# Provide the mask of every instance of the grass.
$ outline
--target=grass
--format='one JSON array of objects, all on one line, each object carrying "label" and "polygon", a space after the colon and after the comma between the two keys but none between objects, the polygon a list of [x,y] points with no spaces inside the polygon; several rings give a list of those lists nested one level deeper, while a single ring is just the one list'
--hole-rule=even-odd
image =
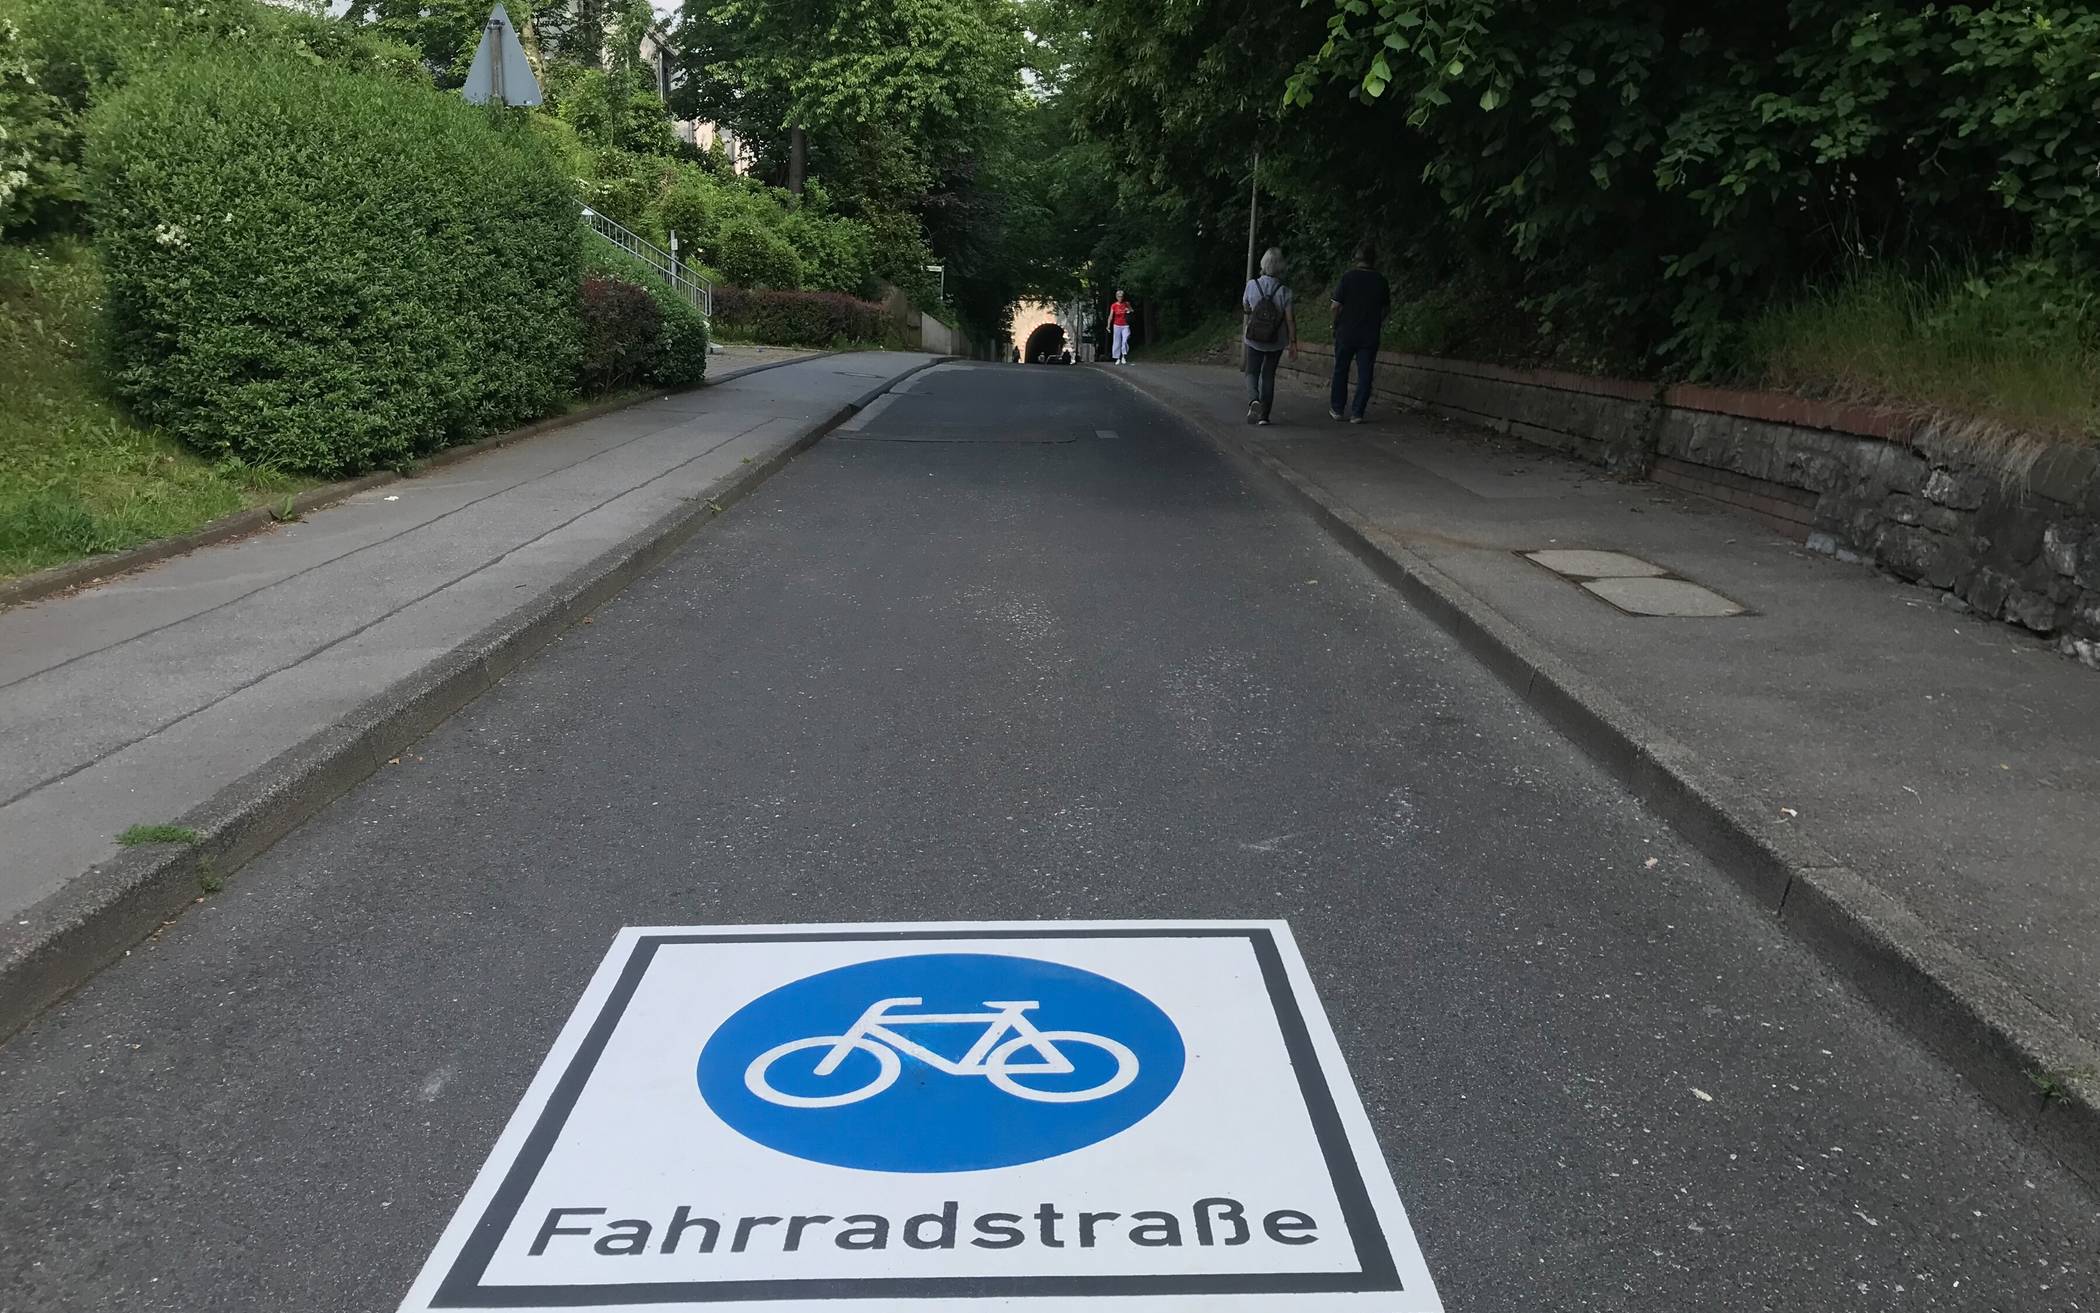
[{"label": "grass", "polygon": [[[1389,351],[1434,355],[1463,355],[1476,319],[1484,317],[1468,298],[1453,290],[1439,290],[1412,296],[1396,288],[1391,312],[1383,328],[1380,346]],[[1144,358],[1187,361],[1238,361],[1225,345],[1238,336],[1243,321],[1237,312],[1225,311],[1202,320],[1184,334],[1141,352]],[[1333,325],[1327,286],[1321,283],[1302,291],[1295,286],[1298,336],[1303,347],[1324,349],[1332,346]]]},{"label": "grass", "polygon": [[117,836],[117,842],[124,847],[133,847],[157,844],[188,844],[196,842],[198,837],[196,831],[191,828],[169,824],[132,825]]},{"label": "grass", "polygon": [[1837,399],[1891,405],[1967,418],[1986,428],[2060,438],[2100,438],[2100,295],[2033,269],[2018,267],[1991,280],[1969,273],[1921,279],[1889,271],[1860,271],[1840,285],[1770,311],[1748,327],[1744,375],[1763,386]]},{"label": "grass", "polygon": [[1199,321],[1184,333],[1150,347],[1135,346],[1132,353],[1135,358],[1158,361],[1228,361],[1232,355],[1226,344],[1240,332],[1241,318],[1236,312],[1224,311]]},{"label": "grass", "polygon": [[0,394],[8,398],[0,413],[0,579],[190,531],[226,514],[282,498],[312,484],[233,461],[212,463],[132,421],[100,390],[93,344],[101,309],[102,283],[90,250],[78,242],[0,246]]},{"label": "grass", "polygon": [[[1927,275],[1864,264],[1841,281],[1766,311],[1744,326],[1734,366],[1708,381],[1881,406],[1949,421],[1947,435],[2012,472],[2061,441],[2100,440],[2100,288],[2067,279],[2041,264],[2015,264],[1990,274],[1957,265]],[[1510,318],[1491,299],[1460,287],[1397,288],[1381,341],[1386,350],[1578,369],[1589,366],[1571,359],[1510,358]],[[1237,327],[1237,317],[1225,312],[1145,354],[1155,358],[1225,360],[1220,348]],[[1332,344],[1325,288],[1311,285],[1298,295],[1300,340],[1311,349]]]}]

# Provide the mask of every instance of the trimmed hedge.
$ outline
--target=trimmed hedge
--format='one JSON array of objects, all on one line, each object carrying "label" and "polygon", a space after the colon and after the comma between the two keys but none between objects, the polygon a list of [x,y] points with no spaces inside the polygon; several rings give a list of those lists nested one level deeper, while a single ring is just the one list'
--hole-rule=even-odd
[{"label": "trimmed hedge", "polygon": [[585,394],[598,394],[635,383],[650,373],[661,345],[661,313],[645,288],[620,278],[595,274],[584,277],[579,295],[582,354],[578,379]]},{"label": "trimmed hedge", "polygon": [[659,313],[659,338],[647,379],[663,386],[675,388],[694,386],[704,379],[710,338],[709,324],[705,316],[687,300],[672,291],[651,268],[617,248],[594,237],[588,240],[583,261],[588,272],[634,283],[648,292]]},{"label": "trimmed hedge", "polygon": [[546,414],[564,402],[578,370],[577,304],[582,237],[570,188],[548,147],[517,116],[473,106],[433,89],[371,78],[280,55],[190,50],[140,75],[91,115],[88,140],[89,197],[97,244],[107,275],[116,391],[139,414],[200,451],[282,469],[337,476],[386,466]]},{"label": "trimmed hedge", "polygon": [[841,343],[886,341],[893,327],[881,305],[837,293],[761,291],[725,287],[715,290],[715,328],[721,336],[776,345],[826,347]]}]

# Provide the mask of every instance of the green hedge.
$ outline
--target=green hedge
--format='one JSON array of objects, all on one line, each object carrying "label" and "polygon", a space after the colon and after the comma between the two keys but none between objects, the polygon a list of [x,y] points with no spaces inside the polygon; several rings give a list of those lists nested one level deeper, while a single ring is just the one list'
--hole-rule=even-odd
[{"label": "green hedge", "polygon": [[660,337],[648,380],[666,387],[688,387],[703,381],[710,338],[707,318],[685,298],[673,292],[651,268],[608,243],[591,236],[584,253],[587,272],[632,282],[644,288],[655,302],[660,316]]},{"label": "green hedge", "polygon": [[84,114],[139,72],[198,45],[299,57],[361,74],[428,83],[428,74],[412,51],[380,37],[372,28],[260,0],[0,0],[0,229],[11,241],[29,233],[86,232],[87,220],[79,176]]},{"label": "green hedge", "polygon": [[892,323],[880,305],[836,293],[756,291],[723,286],[715,291],[715,320],[717,331],[726,337],[775,345],[826,347],[847,343],[887,341],[892,334]]},{"label": "green hedge", "polygon": [[873,285],[874,256],[872,235],[866,226],[846,217],[815,214],[805,210],[787,214],[783,233],[801,258],[803,287],[809,290],[840,292],[858,296],[867,292]]},{"label": "green hedge", "polygon": [[633,384],[648,376],[655,362],[661,341],[661,315],[647,290],[634,282],[602,274],[586,275],[580,289],[580,324],[582,351],[578,379],[585,394],[599,394]]},{"label": "green hedge", "polygon": [[514,115],[466,105],[456,96],[272,54],[193,51],[145,72],[94,111],[88,129],[88,190],[98,249],[107,270],[115,387],[136,412],[204,453],[237,455],[254,464],[335,476],[388,465],[545,414],[565,400],[576,373],[581,233],[568,183],[547,146]]},{"label": "green hedge", "polygon": [[801,287],[804,272],[802,258],[786,237],[774,229],[746,220],[738,220],[723,225],[709,253],[715,266],[729,283],[739,288],[792,290]]}]

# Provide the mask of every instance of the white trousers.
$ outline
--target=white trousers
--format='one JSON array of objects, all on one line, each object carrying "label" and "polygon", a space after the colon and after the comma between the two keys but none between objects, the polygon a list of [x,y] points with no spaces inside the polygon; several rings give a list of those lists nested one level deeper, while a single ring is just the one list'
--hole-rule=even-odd
[{"label": "white trousers", "polygon": [[1112,359],[1119,361],[1127,358],[1130,332],[1130,326],[1126,324],[1112,326]]}]

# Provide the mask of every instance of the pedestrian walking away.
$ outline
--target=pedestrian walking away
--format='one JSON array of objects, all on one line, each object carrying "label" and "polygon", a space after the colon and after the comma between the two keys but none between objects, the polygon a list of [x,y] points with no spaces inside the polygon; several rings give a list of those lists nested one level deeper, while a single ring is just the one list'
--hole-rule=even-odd
[{"label": "pedestrian walking away", "polygon": [[1114,300],[1109,311],[1112,336],[1111,358],[1115,363],[1127,365],[1130,333],[1130,316],[1131,308],[1122,289],[1117,289]]},{"label": "pedestrian walking away", "polygon": [[1297,340],[1292,292],[1283,282],[1284,261],[1281,249],[1272,247],[1262,255],[1259,274],[1244,286],[1242,304],[1245,326],[1243,333],[1243,368],[1247,379],[1249,424],[1269,426],[1274,402],[1276,370],[1286,349],[1296,358]]},{"label": "pedestrian walking away", "polygon": [[1356,378],[1354,402],[1349,412],[1349,423],[1363,423],[1372,391],[1372,377],[1382,333],[1382,325],[1390,307],[1390,284],[1376,268],[1377,252],[1368,241],[1357,249],[1353,267],[1342,275],[1330,296],[1335,354],[1330,399],[1330,418],[1341,421],[1349,393],[1350,365],[1354,362]]}]

